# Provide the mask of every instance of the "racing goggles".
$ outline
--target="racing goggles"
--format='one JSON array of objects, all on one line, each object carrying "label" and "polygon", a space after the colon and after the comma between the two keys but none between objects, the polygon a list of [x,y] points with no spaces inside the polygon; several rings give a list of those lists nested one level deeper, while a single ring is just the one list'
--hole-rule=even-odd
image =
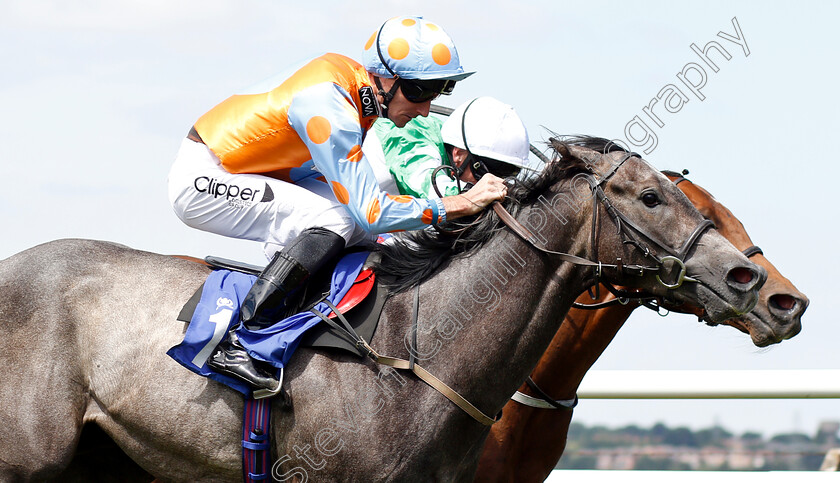
[{"label": "racing goggles", "polygon": [[441,95],[450,95],[455,87],[456,81],[448,80],[423,80],[398,78],[397,81],[404,96],[407,100],[413,103],[424,103],[435,99]]}]

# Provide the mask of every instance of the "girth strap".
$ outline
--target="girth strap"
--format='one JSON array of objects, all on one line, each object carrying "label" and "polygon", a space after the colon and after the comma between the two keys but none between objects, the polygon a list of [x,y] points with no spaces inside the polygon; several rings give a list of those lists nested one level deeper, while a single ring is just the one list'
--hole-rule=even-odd
[{"label": "girth strap", "polygon": [[[416,350],[417,346],[417,329],[419,317],[419,296],[420,288],[419,284],[415,287],[412,317],[412,349]],[[416,356],[414,351],[409,351],[409,369],[413,370],[416,362]]]},{"label": "girth strap", "polygon": [[477,421],[484,425],[491,425],[499,419],[501,415],[493,418],[486,415],[453,389],[415,362],[398,358],[380,355],[362,338],[355,331],[346,319],[326,298],[324,301],[338,317],[340,324],[331,319],[316,309],[310,309],[313,313],[336,330],[344,337],[355,344],[357,348],[375,362],[384,365],[398,369],[409,370],[424,382],[442,394]]},{"label": "girth strap", "polygon": [[552,398],[540,388],[536,384],[530,376],[526,381],[529,387],[538,394],[539,397],[535,397],[529,396],[519,391],[517,391],[511,399],[514,401],[527,406],[544,409],[558,409],[571,410],[577,406],[578,402],[578,398],[577,393],[573,399],[563,400],[556,400]]},{"label": "girth strap", "polygon": [[243,435],[242,439],[243,475],[245,483],[256,483],[270,480],[269,475],[271,465],[270,456],[270,419],[271,399],[245,399],[243,411]]}]

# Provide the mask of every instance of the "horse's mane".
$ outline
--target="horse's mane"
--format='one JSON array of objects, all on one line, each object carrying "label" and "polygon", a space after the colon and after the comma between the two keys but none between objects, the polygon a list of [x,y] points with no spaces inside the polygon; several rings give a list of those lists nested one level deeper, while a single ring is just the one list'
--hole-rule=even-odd
[{"label": "horse's mane", "polygon": [[[442,228],[449,230],[459,230],[457,234],[447,234],[431,229],[400,234],[385,244],[376,245],[373,249],[381,255],[375,269],[390,290],[399,292],[415,286],[427,278],[439,267],[449,260],[471,255],[503,228],[494,211],[488,209],[475,216],[445,224]],[[583,172],[591,172],[585,161],[571,155],[567,147],[572,146],[584,147],[602,153],[624,150],[610,140],[589,136],[554,136],[547,143],[551,151],[551,158],[539,175],[529,180],[518,180],[508,191],[508,196],[503,206],[515,217],[523,207],[533,203],[552,186]]]}]

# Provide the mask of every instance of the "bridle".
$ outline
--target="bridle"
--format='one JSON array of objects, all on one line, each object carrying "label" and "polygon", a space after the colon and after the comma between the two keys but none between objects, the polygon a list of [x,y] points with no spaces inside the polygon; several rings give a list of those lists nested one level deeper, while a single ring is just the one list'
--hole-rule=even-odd
[{"label": "bridle", "polygon": [[[529,376],[526,381],[527,385],[539,397],[533,397],[518,391],[512,396],[512,400],[529,407],[545,409],[559,409],[572,410],[578,403],[578,397],[576,393],[572,399],[554,399],[538,386],[534,380]],[[659,313],[659,306],[655,301],[658,297],[652,297],[642,292],[633,292],[616,289],[610,284],[604,285],[617,297],[613,300],[596,304],[585,304],[573,303],[574,308],[594,310],[617,304],[626,305],[630,299],[636,299],[639,304]],[[702,221],[684,243],[680,250],[675,253],[663,244],[656,242],[658,246],[671,254],[658,260],[660,264],[671,258],[676,258],[679,262],[683,281],[697,281],[693,278],[684,276],[684,258],[690,249],[704,231],[715,225],[711,220],[705,219],[706,224]],[[685,181],[691,182],[685,176],[689,172],[683,169],[682,173],[663,172],[678,179],[672,180],[675,185]],[[763,252],[760,247],[753,245],[741,251],[748,259]],[[621,213],[616,210],[617,216],[624,221],[625,225],[632,227],[649,240],[656,241],[630,222]],[[621,162],[622,163],[636,154],[630,152]],[[649,250],[636,245],[648,257]],[[657,280],[668,288],[668,284],[663,283],[657,274]],[[613,174],[618,167],[614,167],[609,176]],[[656,259],[655,255],[651,255]]]},{"label": "bridle", "polygon": [[[633,156],[641,158],[637,153],[628,152],[622,158],[610,171],[598,181],[592,174],[585,177],[593,194],[593,213],[590,239],[592,260],[561,252],[552,251],[541,246],[534,235],[522,225],[498,202],[493,203],[493,208],[502,221],[513,231],[535,249],[540,252],[574,264],[593,267],[595,271],[595,286],[599,287],[602,282],[616,297],[615,302],[626,304],[630,298],[640,299],[640,303],[648,303],[649,296],[643,292],[620,291],[607,282],[601,279],[603,268],[614,268],[626,273],[632,273],[642,276],[647,272],[656,273],[656,278],[659,283],[670,290],[678,288],[685,282],[700,282],[694,278],[686,276],[685,259],[688,253],[705,231],[715,226],[711,220],[705,219],[699,223],[678,250],[673,250],[633,222],[623,213],[611,203],[603,188],[612,176]],[[655,266],[632,265],[624,264],[620,258],[613,264],[606,264],[598,260],[598,218],[601,205],[614,221],[623,244],[629,244],[640,250],[644,257],[654,261]],[[525,382],[539,397],[533,397],[518,391],[512,396],[512,400],[527,406],[546,409],[561,409],[572,410],[579,402],[576,394],[573,399],[556,400],[543,391],[529,376]],[[666,264],[675,264],[679,269],[676,279],[672,284],[664,281],[662,277]],[[643,238],[670,255],[658,257],[644,241]],[[608,304],[593,304],[586,308],[602,308]],[[592,297],[599,298],[597,293]]]},{"label": "bridle", "polygon": [[[677,251],[673,249],[640,227],[614,206],[604,192],[603,188],[613,175],[632,157],[641,157],[636,153],[628,152],[622,158],[610,171],[598,180],[593,174],[587,174],[585,178],[593,194],[593,212],[590,243],[593,260],[566,253],[550,250],[540,245],[536,236],[521,224],[498,202],[493,203],[493,209],[505,224],[532,247],[539,252],[573,264],[594,267],[596,287],[602,282],[603,269],[616,269],[623,273],[643,276],[647,273],[655,273],[657,281],[669,291],[678,288],[685,282],[700,282],[686,275],[685,260],[689,252],[705,231],[715,226],[711,220],[705,219],[699,223]],[[654,266],[623,263],[622,259],[618,258],[615,263],[604,263],[598,259],[598,219],[601,205],[614,222],[623,243],[637,247],[644,257],[654,262]],[[660,258],[650,248],[648,243],[669,254]],[[666,275],[672,274],[675,267],[677,271],[673,281],[665,281]]]}]

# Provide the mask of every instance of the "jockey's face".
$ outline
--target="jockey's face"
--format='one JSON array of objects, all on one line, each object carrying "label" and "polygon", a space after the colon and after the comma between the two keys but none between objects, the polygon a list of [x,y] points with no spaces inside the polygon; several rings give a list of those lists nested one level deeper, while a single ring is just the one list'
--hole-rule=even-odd
[{"label": "jockey's face", "polygon": [[[409,101],[404,95],[401,89],[396,89],[394,96],[388,105],[388,118],[398,127],[402,128],[413,118],[419,116],[428,116],[432,100],[418,103]],[[389,92],[396,79],[379,78],[384,91]]]},{"label": "jockey's face", "polygon": [[[452,147],[452,160],[454,166],[460,169],[464,163],[466,160],[468,152],[466,150],[456,147]],[[461,181],[473,184],[478,183],[471,169],[467,166],[463,166],[465,168],[460,178]]]}]

